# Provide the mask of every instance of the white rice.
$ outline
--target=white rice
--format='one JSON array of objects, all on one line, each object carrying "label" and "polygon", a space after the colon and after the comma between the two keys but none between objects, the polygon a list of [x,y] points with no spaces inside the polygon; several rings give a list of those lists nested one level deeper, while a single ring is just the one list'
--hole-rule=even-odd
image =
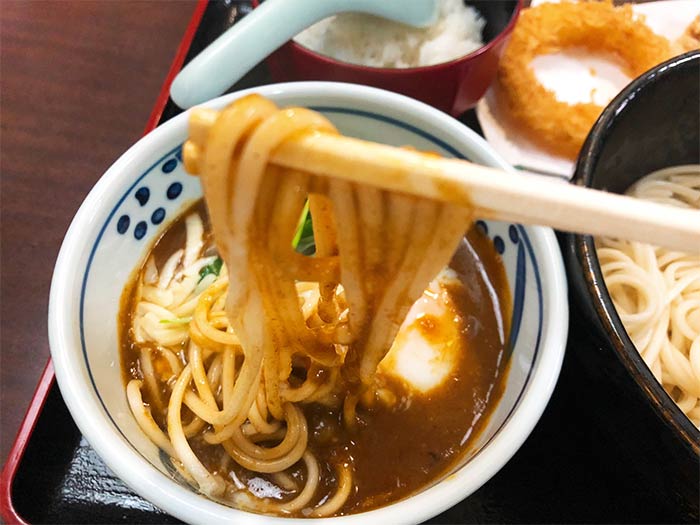
[{"label": "white rice", "polygon": [[322,20],[295,36],[294,41],[314,51],[341,61],[373,67],[404,68],[432,65],[452,60],[468,54],[482,46],[482,30],[486,22],[475,8],[466,6],[462,0],[438,0],[439,14],[436,23],[426,29],[418,29],[369,15],[354,13],[344,13]]}]

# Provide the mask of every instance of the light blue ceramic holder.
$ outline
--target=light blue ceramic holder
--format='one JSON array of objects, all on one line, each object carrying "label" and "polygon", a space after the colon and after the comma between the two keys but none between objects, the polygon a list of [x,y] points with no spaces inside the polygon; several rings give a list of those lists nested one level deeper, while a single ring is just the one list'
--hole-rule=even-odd
[{"label": "light blue ceramic holder", "polygon": [[437,15],[437,4],[435,0],[266,0],[250,14],[224,33],[186,66],[173,81],[170,91],[171,98],[179,106],[186,109],[222,94],[258,63],[301,31],[326,17],[343,12],[360,12],[374,15],[417,27],[425,27],[435,22]]}]

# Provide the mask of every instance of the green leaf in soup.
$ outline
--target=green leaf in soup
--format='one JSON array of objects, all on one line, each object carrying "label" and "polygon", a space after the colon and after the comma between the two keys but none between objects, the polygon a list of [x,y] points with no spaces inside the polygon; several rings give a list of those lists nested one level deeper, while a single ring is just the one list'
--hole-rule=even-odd
[{"label": "green leaf in soup", "polygon": [[302,212],[292,244],[296,251],[304,255],[313,255],[315,252],[315,243],[313,233],[313,227],[312,218],[309,209],[308,200]]},{"label": "green leaf in soup", "polygon": [[221,258],[217,257],[213,262],[206,266],[200,269],[199,274],[200,278],[198,283],[202,281],[206,276],[212,274],[218,276],[221,270],[223,262]]},{"label": "green leaf in soup", "polygon": [[161,319],[158,323],[165,324],[182,324],[182,325],[190,323],[192,318],[190,317],[179,317],[181,318],[167,319]]}]

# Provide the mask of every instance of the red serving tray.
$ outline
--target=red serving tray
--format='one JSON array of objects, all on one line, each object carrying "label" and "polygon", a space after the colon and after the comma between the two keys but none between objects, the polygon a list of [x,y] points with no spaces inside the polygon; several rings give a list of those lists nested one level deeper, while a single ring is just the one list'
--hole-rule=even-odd
[{"label": "red serving tray", "polygon": [[[465,500],[433,519],[430,523],[606,523],[611,522],[698,523],[697,502],[679,501],[675,495],[661,490],[650,469],[640,469],[641,461],[634,444],[638,438],[622,428],[605,429],[596,416],[597,411],[606,410],[604,403],[590,404],[590,391],[621,392],[602,377],[582,375],[580,360],[599,342],[592,340],[589,327],[580,322],[581,314],[572,302],[567,352],[559,380],[545,412],[528,439],[510,461],[487,483]],[[30,522],[115,522],[180,523],[130,492],[101,462],[80,435],[60,397],[49,359],[0,477],[0,516],[5,523],[21,525]],[[187,59],[195,54],[247,12],[251,0],[230,0],[210,3],[199,0],[147,122],[145,134],[178,112],[169,99],[170,84]],[[270,82],[266,67],[259,66],[236,85],[236,89]],[[474,112],[459,117],[465,125],[479,131]],[[90,497],[101,496],[110,491],[113,499],[105,503]],[[468,0],[473,3],[492,0]]]},{"label": "red serving tray", "polygon": [[[55,381],[54,371],[52,362],[49,358],[38,384],[0,476],[0,515],[5,523],[9,524],[28,525],[19,515],[14,508],[12,497],[12,485],[19,465],[45,403],[49,392]],[[144,130],[144,135],[153,130],[159,124],[169,98],[169,88],[175,77],[182,67],[191,44],[207,6],[207,0],[199,0],[191,17],[154,105]]]}]

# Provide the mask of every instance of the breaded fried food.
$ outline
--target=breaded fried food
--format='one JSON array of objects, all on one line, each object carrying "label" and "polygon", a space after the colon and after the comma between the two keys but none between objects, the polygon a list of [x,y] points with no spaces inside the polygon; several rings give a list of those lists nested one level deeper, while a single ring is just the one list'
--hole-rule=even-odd
[{"label": "breaded fried food", "polygon": [[530,62],[537,56],[554,53],[569,48],[582,48],[590,52],[604,54],[619,62],[623,71],[631,77],[636,77],[671,56],[671,48],[667,39],[654,33],[639,16],[635,16],[630,5],[615,7],[608,1],[565,2],[559,3],[545,3],[523,11],[500,63],[496,91],[499,102],[516,124],[534,142],[546,150],[572,159],[576,157],[587,135],[603,108],[593,102],[570,104],[557,100],[555,93],[545,88],[537,79]]},{"label": "breaded fried food", "polygon": [[700,15],[698,15],[687,27],[684,32],[674,43],[674,52],[677,54],[681,54],[690,51],[700,49]]}]

